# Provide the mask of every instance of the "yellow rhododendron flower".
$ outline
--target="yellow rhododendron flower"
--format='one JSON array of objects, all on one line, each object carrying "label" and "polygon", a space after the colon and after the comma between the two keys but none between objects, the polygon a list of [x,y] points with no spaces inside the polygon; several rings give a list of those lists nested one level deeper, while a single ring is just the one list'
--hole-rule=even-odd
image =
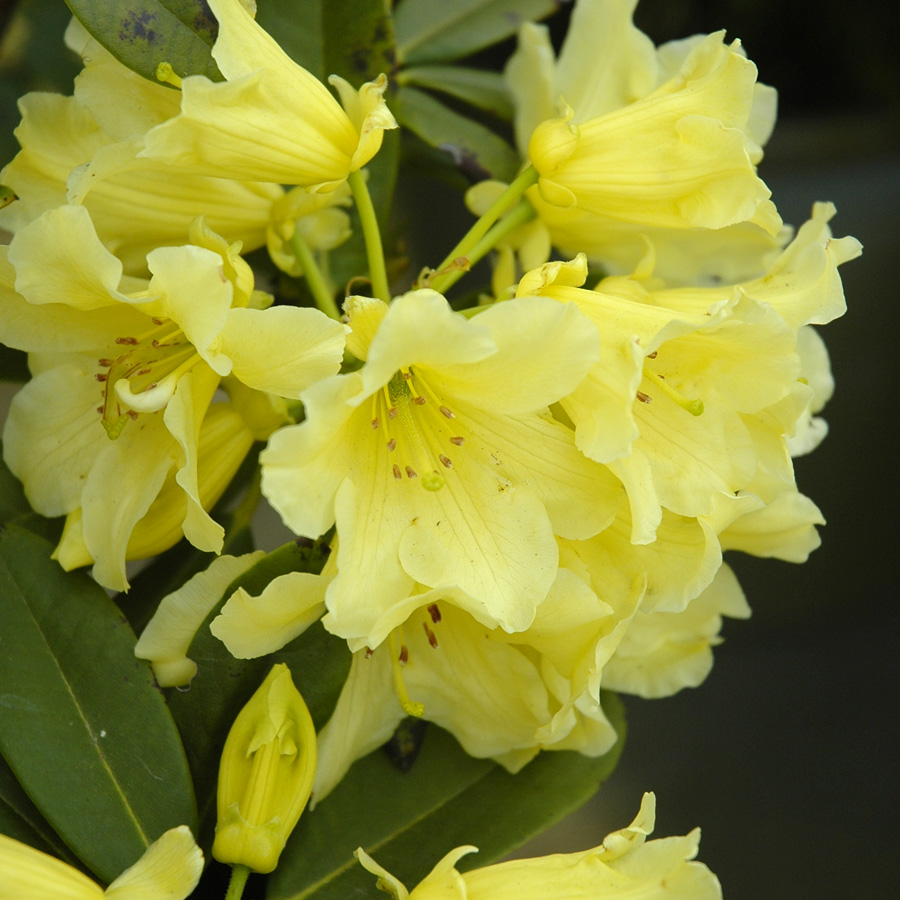
[{"label": "yellow rhododendron flower", "polygon": [[187,826],[179,826],[166,832],[147,849],[143,856],[110,884],[105,890],[81,872],[58,859],[4,835],[0,835],[0,900],[185,900],[197,886],[203,867],[203,856]]},{"label": "yellow rhododendron flower", "polygon": [[378,887],[397,900],[576,900],[721,900],[721,888],[715,875],[704,865],[694,860],[699,846],[699,828],[685,836],[646,841],[655,824],[655,796],[649,793],[644,795],[639,813],[631,825],[607,836],[601,845],[589,851],[509,861],[460,873],[454,866],[463,857],[478,850],[472,846],[459,847],[447,854],[411,892],[396,878],[380,866],[360,847],[356,852],[357,858],[367,870],[378,877]]},{"label": "yellow rhododendron flower", "polygon": [[67,44],[84,58],[85,68],[75,80],[74,97],[42,92],[28,94],[18,101],[23,120],[15,132],[22,149],[0,175],[4,183],[13,186],[20,200],[0,213],[0,225],[15,233],[46,211],[71,201],[85,205],[105,246],[121,260],[127,274],[146,275],[146,256],[153,248],[185,242],[191,221],[202,211],[210,227],[230,243],[240,240],[246,253],[266,243],[268,233],[281,224],[275,204],[285,193],[280,185],[185,174],[159,163],[138,158],[145,132],[179,114],[179,93],[142,78],[117,61],[73,20],[67,32]]},{"label": "yellow rhododendron flower", "polygon": [[321,381],[302,394],[307,420],[275,433],[262,456],[264,494],[295,533],[315,538],[336,523],[339,536],[335,578],[328,587],[326,627],[338,635],[374,644],[371,630],[419,583],[431,588],[456,586],[471,599],[469,610],[477,620],[515,632],[528,626],[556,576],[557,550],[553,534],[587,538],[607,526],[622,489],[607,472],[577,451],[571,430],[548,415],[546,406],[575,389],[596,357],[597,337],[592,324],[574,308],[527,297],[491,308],[471,320],[452,312],[442,295],[419,289],[391,303],[352,297],[346,305],[352,331],[347,348],[366,363],[358,371]]},{"label": "yellow rhododendron flower", "polygon": [[[657,48],[631,21],[637,0],[578,0],[558,60],[546,26],[526,22],[520,29],[518,48],[507,65],[505,79],[514,101],[516,141],[524,159],[530,156],[542,175],[541,186],[527,192],[550,242],[570,257],[582,252],[614,272],[630,272],[644,254],[648,241],[656,248],[658,271],[676,283],[723,280],[730,283],[756,276],[786,238],[764,186],[753,172],[775,121],[776,97],[774,89],[754,82],[755,71],[738,44],[723,47],[720,34],[671,42]],[[572,148],[572,158],[562,164],[560,180],[551,171]],[[677,210],[658,200],[668,193]],[[561,98],[568,113],[559,119]],[[671,176],[666,185],[659,182],[664,172]]]},{"label": "yellow rhododendron flower", "polygon": [[[708,674],[723,615],[743,617],[749,613],[735,578],[721,564],[721,552],[713,530],[701,521],[666,514],[653,544],[631,545],[627,501],[613,525],[587,541],[559,540],[560,565],[554,582],[527,630],[511,633],[479,623],[467,610],[473,600],[458,589],[426,589],[421,585],[382,617],[368,637],[376,649],[364,649],[359,640],[349,642],[357,652],[331,719],[320,734],[320,763],[314,793],[317,802],[330,792],[355,760],[383,744],[406,715],[422,716],[452,733],[471,756],[492,758],[516,772],[541,750],[573,749],[591,756],[610,749],[616,736],[602,709],[600,691],[610,685],[644,696],[662,696],[699,683]],[[277,651],[323,613],[326,591],[336,572],[333,553],[319,576],[297,572],[274,579],[257,598],[239,590],[225,604],[210,628],[236,658],[253,658]],[[145,632],[172,642],[170,598],[166,598]],[[180,646],[182,657],[195,630],[218,599],[221,588],[201,607]]]},{"label": "yellow rhododendron flower", "polygon": [[[560,404],[576,426],[576,443],[587,455],[606,464],[625,486],[632,504],[633,541],[652,541],[664,508],[686,517],[707,516],[717,532],[746,511],[750,495],[763,496],[759,507],[773,498],[769,490],[756,491],[760,468],[761,428],[769,427],[782,448],[804,416],[813,392],[802,384],[795,323],[838,314],[844,301],[836,266],[859,252],[855,240],[833,241],[821,218],[829,213],[823,206],[763,277],[735,286],[649,290],[636,278],[607,277],[593,292],[579,287],[588,273],[583,255],[571,263],[550,263],[525,275],[517,288],[524,296],[537,294],[576,304],[598,326],[601,358],[582,384]],[[792,474],[783,487],[795,491]]]},{"label": "yellow rhododendron flower", "polygon": [[220,26],[212,54],[226,80],[218,83],[198,74],[185,78],[181,84],[181,111],[176,117],[148,131],[139,156],[172,165],[185,172],[236,179],[298,185],[318,191],[331,191],[351,174],[366,164],[379,150],[384,130],[397,126],[382,97],[387,83],[384,76],[355,90],[342,78],[331,76],[344,108],[337,102],[327,87],[301,66],[297,65],[255,21],[241,0],[210,0],[209,5]]},{"label": "yellow rhododendron flower", "polygon": [[753,103],[756,68],[733,46],[725,46],[722,33],[709,35],[690,52],[678,75],[638,101],[595,118],[581,120],[570,107],[561,118],[548,119],[537,126],[529,142],[529,157],[541,176],[537,186],[543,199],[550,204],[651,226],[676,228],[691,227],[718,228],[754,219],[775,233],[782,225],[768,199],[771,193],[757,176],[751,156],[751,141],[745,130]]},{"label": "yellow rhododendron flower", "polygon": [[[109,588],[126,588],[125,559],[164,549],[184,534],[199,549],[220,550],[223,530],[205,512],[224,490],[253,441],[268,436],[257,431],[233,408],[229,420],[208,412],[222,377],[256,390],[256,425],[275,418],[267,393],[293,398],[317,379],[337,371],[343,351],[344,327],[316,310],[268,306],[272,298],[253,290],[253,274],[239,255],[240,245],[230,245],[199,221],[192,227],[192,245],[154,249],[146,262],[153,276],[149,281],[122,276],[122,264],[101,245],[85,207],[71,205],[48,211],[16,234],[0,267],[0,306],[4,313],[0,336],[6,344],[29,351],[34,379],[15,397],[4,433],[6,462],[23,483],[31,504],[44,515],[70,515],[58,556],[67,568],[95,561],[95,578]],[[143,536],[138,523],[149,516]]]}]

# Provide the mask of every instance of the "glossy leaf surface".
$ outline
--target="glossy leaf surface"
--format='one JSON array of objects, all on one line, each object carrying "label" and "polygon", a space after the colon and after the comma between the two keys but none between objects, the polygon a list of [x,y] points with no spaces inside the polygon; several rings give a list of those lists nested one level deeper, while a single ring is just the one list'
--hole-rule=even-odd
[{"label": "glossy leaf surface", "polygon": [[0,751],[37,808],[77,856],[100,878],[109,881],[134,862],[163,831],[180,824],[194,825],[196,816],[189,774],[179,736],[148,665],[134,657],[135,636],[119,610],[102,589],[82,573],[66,573],[50,560],[52,544],[12,523],[0,531],[0,619],[3,623],[3,652],[0,657]]}]

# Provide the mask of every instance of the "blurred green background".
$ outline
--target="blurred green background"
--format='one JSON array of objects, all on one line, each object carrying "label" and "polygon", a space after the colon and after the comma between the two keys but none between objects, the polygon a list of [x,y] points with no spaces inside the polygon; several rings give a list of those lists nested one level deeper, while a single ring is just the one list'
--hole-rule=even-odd
[{"label": "blurred green background", "polygon": [[[896,525],[898,465],[896,412],[898,323],[894,263],[900,259],[900,58],[888,19],[893,4],[746,0],[642,0],[635,20],[657,42],[726,27],[730,37],[740,37],[764,80],[780,89],[780,119],[760,170],[785,220],[799,225],[816,200],[833,200],[838,208],[833,231],[861,239],[865,255],[842,269],[850,312],[825,330],[838,388],[825,413],[832,432],[815,454],[797,461],[798,483],[824,511],[823,545],[804,566],[738,557],[732,559],[755,613],[749,622],[727,622],[713,673],[702,687],[661,702],[629,701],[630,735],[621,766],[593,803],[525,849],[529,853],[580,849],[597,843],[608,830],[630,822],[644,789],[658,792],[658,835],[682,833],[699,824],[704,829],[700,857],[720,876],[727,900],[851,900],[896,900],[900,884],[893,850],[899,837],[898,732],[900,591],[894,567],[900,556]],[[60,42],[69,15],[61,0],[24,0],[0,5],[0,26],[5,34],[0,58],[0,164],[15,154],[16,98],[28,89],[69,91],[76,66]],[[551,24],[558,38],[564,34],[568,10],[564,7]],[[512,47],[508,44],[478,61],[499,64]]]}]

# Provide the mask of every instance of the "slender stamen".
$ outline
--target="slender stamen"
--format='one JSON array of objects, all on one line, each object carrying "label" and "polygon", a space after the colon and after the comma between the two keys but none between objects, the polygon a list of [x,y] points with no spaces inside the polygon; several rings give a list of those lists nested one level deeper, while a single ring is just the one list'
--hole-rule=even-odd
[{"label": "slender stamen", "polygon": [[424,705],[419,702],[412,701],[408,694],[402,674],[401,665],[406,662],[406,658],[401,660],[401,653],[407,649],[404,643],[402,649],[399,645],[397,632],[402,631],[402,627],[391,632],[389,636],[389,646],[394,684],[397,695],[403,709],[407,715],[420,718],[424,715],[425,709]]},{"label": "slender stamen", "polygon": [[702,414],[704,410],[704,406],[703,401],[698,399],[692,400],[686,398],[669,384],[662,376],[645,368],[645,373],[650,380],[657,386],[671,399],[678,405],[695,417]]}]

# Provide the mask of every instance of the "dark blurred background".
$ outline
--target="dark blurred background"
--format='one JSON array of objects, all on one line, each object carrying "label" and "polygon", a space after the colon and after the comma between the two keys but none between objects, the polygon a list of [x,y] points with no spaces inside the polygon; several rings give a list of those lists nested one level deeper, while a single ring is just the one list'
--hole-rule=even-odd
[{"label": "dark blurred background", "polygon": [[[804,566],[734,556],[729,560],[739,574],[754,613],[750,622],[727,622],[713,672],[703,686],[664,701],[628,701],[630,733],[620,768],[592,803],[526,848],[527,853],[583,849],[632,819],[644,789],[657,791],[658,835],[679,834],[702,825],[701,858],[720,876],[727,900],[854,900],[895,900],[900,894],[895,848],[900,837],[898,822],[898,635],[900,595],[893,567],[900,556],[896,525],[898,464],[896,415],[898,352],[897,277],[891,268],[900,258],[900,60],[890,14],[894,4],[751,0],[642,0],[635,20],[657,42],[726,27],[730,37],[740,37],[764,80],[780,90],[780,118],[760,170],[785,221],[800,225],[817,199],[836,202],[835,235],[854,234],[865,245],[864,256],[842,268],[850,312],[825,330],[838,390],[825,412],[832,431],[821,447],[796,463],[799,486],[819,504],[828,521],[821,547]],[[9,26],[0,59],[0,163],[14,154],[15,99],[27,89],[69,90],[76,64],[61,52],[61,33],[69,16],[61,0],[22,0],[29,27],[0,4],[0,23]],[[565,32],[566,9],[551,23],[557,36]]]}]

